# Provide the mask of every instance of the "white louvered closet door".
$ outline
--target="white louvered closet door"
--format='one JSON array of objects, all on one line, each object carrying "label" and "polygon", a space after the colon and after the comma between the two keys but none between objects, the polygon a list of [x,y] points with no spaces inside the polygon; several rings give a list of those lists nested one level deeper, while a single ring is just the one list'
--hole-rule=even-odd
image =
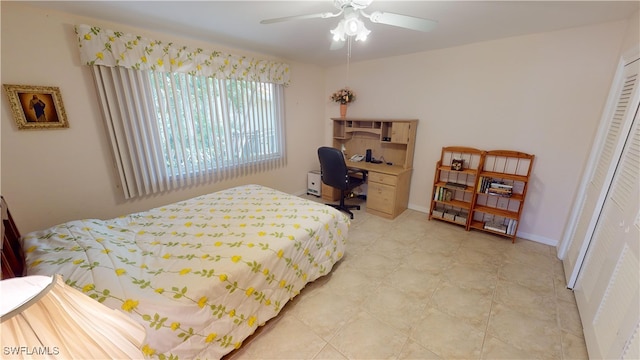
[{"label": "white louvered closet door", "polygon": [[596,228],[574,291],[582,321],[586,344],[591,358],[612,359],[640,359],[638,336],[640,320],[640,261],[640,189],[640,129],[636,103],[635,109],[629,109],[636,113],[631,130],[626,139],[624,148],[609,191],[603,207],[601,217]]},{"label": "white louvered closet door", "polygon": [[612,89],[612,94],[609,100],[608,108],[610,108],[609,115],[599,131],[600,144],[596,146],[590,158],[591,168],[587,172],[588,181],[582,184],[573,213],[563,240],[569,245],[560,248],[559,255],[563,260],[563,264],[568,288],[574,288],[595,229],[617,165],[624,145],[623,141],[629,132],[633,118],[633,114],[636,110],[640,82],[637,56],[633,57],[634,61],[629,62],[618,76],[620,80]]}]

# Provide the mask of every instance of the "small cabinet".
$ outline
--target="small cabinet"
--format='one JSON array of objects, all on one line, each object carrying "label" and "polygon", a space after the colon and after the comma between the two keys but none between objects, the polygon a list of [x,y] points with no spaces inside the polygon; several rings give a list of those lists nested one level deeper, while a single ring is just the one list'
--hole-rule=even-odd
[{"label": "small cabinet", "polygon": [[472,208],[475,198],[475,191],[479,170],[482,166],[484,152],[478,149],[467,147],[442,147],[441,157],[436,165],[432,192],[432,196],[429,219],[435,219],[458,224],[468,229],[471,218]]},{"label": "small cabinet", "polygon": [[391,185],[375,182],[369,179],[367,191],[367,209],[370,210],[378,211],[390,216],[393,212],[395,201],[395,187]]},{"label": "small cabinet", "polygon": [[402,213],[408,206],[409,187],[410,183],[411,169],[406,169],[393,174],[371,171],[368,172],[367,189],[367,211],[376,215],[387,218],[392,219]]},{"label": "small cabinet", "polygon": [[391,143],[400,143],[405,144],[409,142],[410,127],[410,123],[397,123],[392,126],[391,133]]},{"label": "small cabinet", "polygon": [[387,122],[383,124],[382,132],[382,136],[381,140],[386,142],[398,144],[408,144],[411,138],[411,122]]}]

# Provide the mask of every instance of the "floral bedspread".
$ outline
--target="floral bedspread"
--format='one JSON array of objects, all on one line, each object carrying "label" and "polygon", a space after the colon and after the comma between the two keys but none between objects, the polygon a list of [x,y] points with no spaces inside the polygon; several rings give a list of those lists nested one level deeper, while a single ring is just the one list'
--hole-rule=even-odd
[{"label": "floral bedspread", "polygon": [[330,207],[258,185],[247,185],[197,197],[189,200],[110,220],[88,219],[68,222],[48,229],[27,234],[22,238],[29,275],[43,275],[62,274],[67,283],[112,308],[120,309],[145,327],[147,335],[142,350],[147,357],[166,359],[219,358],[236,348],[261,325],[274,316],[309,282],[329,273],[345,251],[349,220],[344,214]]}]

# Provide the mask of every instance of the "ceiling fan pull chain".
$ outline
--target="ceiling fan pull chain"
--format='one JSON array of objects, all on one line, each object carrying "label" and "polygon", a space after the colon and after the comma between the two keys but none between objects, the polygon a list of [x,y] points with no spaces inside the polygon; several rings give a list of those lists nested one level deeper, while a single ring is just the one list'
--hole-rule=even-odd
[{"label": "ceiling fan pull chain", "polygon": [[352,38],[350,35],[347,39],[347,58],[346,77],[346,85],[344,86],[348,86],[349,82],[349,77],[350,63],[352,44]]}]

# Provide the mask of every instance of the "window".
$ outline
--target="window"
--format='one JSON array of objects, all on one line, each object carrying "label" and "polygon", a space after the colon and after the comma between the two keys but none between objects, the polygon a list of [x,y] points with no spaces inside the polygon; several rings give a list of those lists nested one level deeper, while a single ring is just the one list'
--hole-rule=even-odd
[{"label": "window", "polygon": [[283,164],[285,160],[283,102],[283,85],[264,82],[235,79],[220,79],[183,73],[171,73],[137,70],[114,67],[95,66],[94,71],[126,198],[153,193],[199,182],[209,182],[255,172]]},{"label": "window", "polygon": [[186,174],[197,176],[210,171],[216,172],[224,169],[253,164],[283,156],[282,141],[282,117],[277,110],[282,100],[275,84],[252,82],[240,80],[224,80],[178,73],[151,73],[150,80],[165,164],[170,174]]}]

